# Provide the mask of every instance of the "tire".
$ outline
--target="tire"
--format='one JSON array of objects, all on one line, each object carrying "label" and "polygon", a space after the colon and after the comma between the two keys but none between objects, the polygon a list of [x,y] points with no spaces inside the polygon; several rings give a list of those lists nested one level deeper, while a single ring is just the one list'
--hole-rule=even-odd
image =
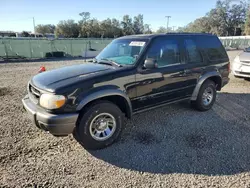
[{"label": "tire", "polygon": [[[100,101],[93,104],[81,115],[76,128],[76,132],[78,140],[85,149],[94,150],[105,148],[115,142],[120,136],[122,130],[123,124],[124,115],[121,111],[119,107],[112,103],[108,101]],[[106,124],[108,120],[109,124]],[[113,121],[113,127],[111,126],[112,124]]]},{"label": "tire", "polygon": [[[201,87],[196,101],[191,101],[192,106],[196,109],[200,111],[207,111],[211,109],[213,105],[216,100],[216,87],[214,82],[210,80],[206,80]],[[208,93],[212,94],[208,96],[212,96],[212,98],[211,97],[205,97],[204,94],[206,91],[210,91]],[[210,100],[206,99],[208,98],[211,98]]]}]

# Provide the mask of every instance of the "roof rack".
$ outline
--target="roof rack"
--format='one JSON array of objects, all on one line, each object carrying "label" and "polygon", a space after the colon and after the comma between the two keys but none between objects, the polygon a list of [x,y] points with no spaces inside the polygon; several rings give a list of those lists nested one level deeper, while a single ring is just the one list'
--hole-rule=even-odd
[{"label": "roof rack", "polygon": [[210,33],[198,33],[184,32],[169,32],[165,34],[182,34],[195,35],[214,35]]}]

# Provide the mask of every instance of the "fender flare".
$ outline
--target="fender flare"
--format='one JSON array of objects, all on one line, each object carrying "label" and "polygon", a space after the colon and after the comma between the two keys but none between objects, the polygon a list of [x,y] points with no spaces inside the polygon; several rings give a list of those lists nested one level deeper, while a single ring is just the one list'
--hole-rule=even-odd
[{"label": "fender flare", "polygon": [[195,101],[197,99],[200,89],[202,85],[208,78],[216,76],[216,77],[220,77],[222,81],[222,79],[220,73],[217,71],[212,71],[214,72],[210,72],[206,73],[200,77],[196,86],[192,94],[191,99],[193,101]]},{"label": "fender flare", "polygon": [[106,90],[101,90],[90,94],[83,98],[77,107],[77,109],[75,110],[79,111],[84,108],[84,106],[88,104],[88,103],[97,99],[104,98],[102,97],[115,96],[120,96],[124,98],[126,102],[126,111],[128,118],[131,118],[132,116],[132,105],[130,100],[128,96],[123,91],[116,89],[104,89]]}]

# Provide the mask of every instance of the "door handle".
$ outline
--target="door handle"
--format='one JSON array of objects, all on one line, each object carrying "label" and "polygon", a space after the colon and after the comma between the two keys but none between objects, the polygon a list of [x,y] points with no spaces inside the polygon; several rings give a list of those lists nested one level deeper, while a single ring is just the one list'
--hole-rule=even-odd
[{"label": "door handle", "polygon": [[179,75],[180,76],[186,76],[186,74],[187,74],[185,70],[183,71],[181,71]]},{"label": "door handle", "polygon": [[193,71],[188,70],[184,70],[185,74],[189,74]]}]

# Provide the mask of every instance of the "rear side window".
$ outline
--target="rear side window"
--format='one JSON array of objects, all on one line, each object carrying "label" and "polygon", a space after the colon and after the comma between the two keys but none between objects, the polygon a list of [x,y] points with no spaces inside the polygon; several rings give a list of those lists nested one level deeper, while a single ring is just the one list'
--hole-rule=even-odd
[{"label": "rear side window", "polygon": [[220,60],[224,60],[228,61],[228,57],[226,52],[223,46],[218,38],[214,36],[199,36],[198,39],[200,46],[204,51],[207,55],[209,60],[212,61]]},{"label": "rear side window", "polygon": [[186,51],[186,59],[188,63],[198,63],[202,62],[202,57],[200,52],[195,42],[191,39],[185,39],[184,42],[185,47]]}]

